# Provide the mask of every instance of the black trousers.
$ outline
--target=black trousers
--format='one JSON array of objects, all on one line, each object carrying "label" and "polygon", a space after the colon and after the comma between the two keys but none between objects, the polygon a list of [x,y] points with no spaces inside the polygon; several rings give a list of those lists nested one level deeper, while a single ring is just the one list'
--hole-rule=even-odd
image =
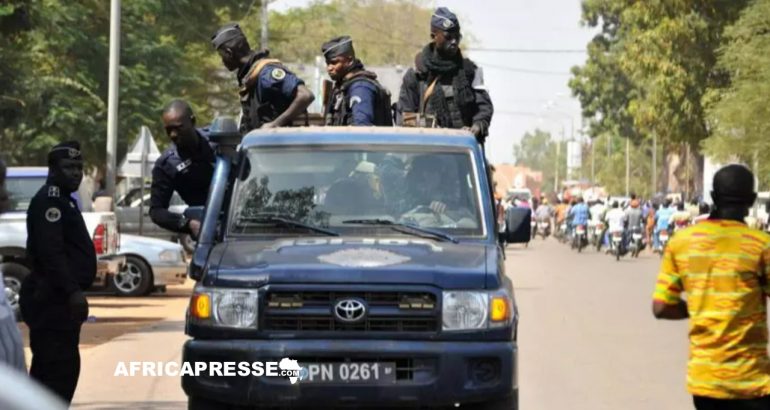
[{"label": "black trousers", "polygon": [[80,327],[69,329],[31,328],[29,333],[32,358],[30,376],[48,388],[61,398],[67,403],[71,403],[78,382],[80,371],[80,360],[79,347]]},{"label": "black trousers", "polygon": [[770,410],[770,396],[766,396],[754,399],[717,399],[705,397],[694,396],[694,405],[697,410]]}]

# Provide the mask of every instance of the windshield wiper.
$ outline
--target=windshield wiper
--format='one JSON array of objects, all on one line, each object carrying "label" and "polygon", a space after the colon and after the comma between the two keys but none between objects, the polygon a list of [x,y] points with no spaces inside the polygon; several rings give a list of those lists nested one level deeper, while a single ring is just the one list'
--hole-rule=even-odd
[{"label": "windshield wiper", "polygon": [[318,233],[330,236],[341,236],[338,232],[302,222],[274,214],[268,214],[264,215],[259,215],[251,217],[239,218],[236,225],[241,226],[244,222],[248,223],[267,224],[272,223],[279,226],[306,229]]},{"label": "windshield wiper", "polygon": [[421,227],[413,224],[399,223],[390,220],[373,218],[371,219],[358,219],[346,220],[341,223],[348,224],[374,225],[387,226],[396,231],[408,234],[424,237],[427,235],[430,236],[455,243],[460,243],[457,239],[452,236],[440,231]]}]

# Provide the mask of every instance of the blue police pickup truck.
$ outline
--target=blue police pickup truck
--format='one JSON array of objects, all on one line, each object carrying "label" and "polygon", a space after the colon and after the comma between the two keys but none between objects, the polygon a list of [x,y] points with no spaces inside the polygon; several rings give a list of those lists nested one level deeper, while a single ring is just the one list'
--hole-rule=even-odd
[{"label": "blue police pickup truck", "polygon": [[242,138],[216,130],[211,137],[221,148],[206,208],[190,209],[204,220],[189,275],[197,281],[187,314],[186,333],[191,337],[182,348],[185,363],[297,361],[299,378],[261,376],[253,374],[183,374],[182,385],[189,399],[189,409],[454,407],[480,409],[518,409],[516,328],[518,317],[511,280],[505,275],[504,254],[497,241],[499,233],[509,243],[527,242],[530,228],[528,210],[508,210],[505,233],[497,232],[483,150],[466,131],[371,127],[306,127],[253,131]]}]

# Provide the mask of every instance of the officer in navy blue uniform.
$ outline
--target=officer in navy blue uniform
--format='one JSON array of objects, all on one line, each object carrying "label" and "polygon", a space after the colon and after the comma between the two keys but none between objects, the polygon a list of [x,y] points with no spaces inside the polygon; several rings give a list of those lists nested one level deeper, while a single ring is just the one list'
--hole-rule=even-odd
[{"label": "officer in navy blue uniform", "polygon": [[300,116],[315,99],[314,95],[296,75],[290,71],[278,60],[270,59],[268,50],[253,51],[238,24],[229,24],[220,28],[212,38],[212,44],[219,54],[226,68],[231,71],[237,71],[237,77],[240,88],[239,92],[242,109],[241,130],[244,134],[256,128],[271,128],[291,125],[294,120]]},{"label": "officer in navy blue uniform", "polygon": [[416,113],[433,118],[427,126],[435,126],[443,128],[467,129],[473,133],[478,141],[483,144],[487,136],[493,113],[493,104],[484,84],[482,70],[469,59],[463,57],[459,47],[462,37],[458,17],[444,6],[436,10],[431,19],[431,41],[415,58],[416,67],[408,69],[403,79],[399,100],[399,108],[402,113]]},{"label": "officer in navy blue uniform", "polygon": [[94,282],[97,262],[95,248],[80,211],[71,194],[77,190],[83,178],[83,161],[77,140],[56,145],[48,154],[49,175],[47,181],[31,200],[27,213],[27,251],[32,270],[23,283],[20,295],[20,305],[23,318],[30,328],[30,344],[32,355],[30,375],[69,403],[74,395],[80,372],[79,337],[82,324],[88,316],[88,303],[83,293]]},{"label": "officer in navy blue uniform", "polygon": [[375,105],[378,97],[377,74],[365,70],[363,63],[356,57],[352,39],[348,36],[341,36],[324,43],[321,48],[326,60],[328,74],[334,82],[334,87],[325,112],[325,124],[338,126],[349,125],[359,126],[382,125],[393,125],[391,124],[378,124]]},{"label": "officer in navy blue uniform", "polygon": [[203,128],[195,129],[195,116],[189,104],[181,100],[174,100],[165,107],[163,114],[163,121],[166,132],[173,144],[158,158],[152,171],[152,180],[150,206],[150,216],[154,223],[173,232],[190,234],[197,239],[200,228],[200,221],[192,219],[188,220],[182,214],[174,213],[168,210],[174,190],[188,206],[205,206],[215,166],[215,152],[208,139],[208,131]]}]

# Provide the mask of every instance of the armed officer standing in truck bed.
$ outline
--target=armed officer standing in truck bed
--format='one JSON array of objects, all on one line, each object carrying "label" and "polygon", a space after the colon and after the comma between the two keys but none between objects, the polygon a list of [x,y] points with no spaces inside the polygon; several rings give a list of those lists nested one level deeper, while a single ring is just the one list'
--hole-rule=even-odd
[{"label": "armed officer standing in truck bed", "polygon": [[294,119],[299,117],[316,98],[299,78],[276,59],[269,59],[269,50],[255,51],[251,49],[246,37],[237,24],[229,24],[220,28],[212,38],[212,45],[219,54],[225,67],[231,71],[237,71],[237,77],[240,88],[240,99],[242,107],[241,132],[246,133],[257,128],[271,128],[291,125]]},{"label": "armed officer standing in truck bed", "polygon": [[32,359],[30,375],[69,403],[74,395],[80,372],[80,357],[78,348],[81,326],[88,316],[88,303],[82,291],[90,287],[96,275],[97,263],[95,248],[80,211],[71,195],[79,186],[83,177],[83,161],[77,140],[56,145],[48,154],[49,175],[47,181],[32,199],[27,212],[27,253],[32,266],[32,272],[24,281],[20,294],[20,305],[23,318],[30,328],[29,334]]},{"label": "armed officer standing in truck bed", "polygon": [[462,36],[457,16],[445,7],[439,7],[431,18],[431,42],[415,58],[416,67],[408,70],[404,76],[399,98],[399,109],[403,115],[418,113],[428,121],[419,125],[459,129],[464,128],[470,130],[479,142],[483,144],[487,136],[493,113],[493,104],[484,84],[482,70],[469,59],[463,57],[459,47]]},{"label": "armed officer standing in truck bed", "polygon": [[163,121],[166,132],[173,144],[158,158],[152,171],[152,182],[149,214],[154,223],[173,232],[190,234],[197,239],[200,228],[200,220],[186,219],[183,215],[168,211],[174,190],[188,206],[205,206],[215,166],[215,153],[208,139],[208,131],[204,128],[195,128],[195,116],[189,104],[181,100],[174,100],[167,105],[163,112]]}]

